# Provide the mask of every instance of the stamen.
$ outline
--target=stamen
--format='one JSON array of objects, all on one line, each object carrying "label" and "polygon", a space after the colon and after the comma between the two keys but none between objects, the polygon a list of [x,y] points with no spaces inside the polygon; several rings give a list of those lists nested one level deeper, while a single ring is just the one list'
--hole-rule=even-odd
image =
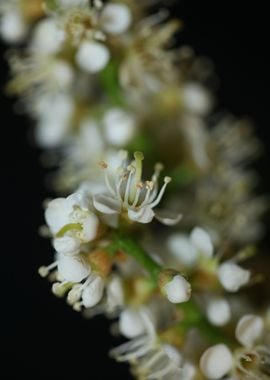
[{"label": "stamen", "polygon": [[58,264],[58,260],[54,262],[53,263],[46,267],[47,266],[41,266],[38,270],[39,275],[42,277],[47,277],[50,271],[55,268]]},{"label": "stamen", "polygon": [[52,285],[52,290],[53,294],[57,296],[58,297],[63,297],[70,286],[72,286],[70,282],[68,281],[65,281],[61,282],[57,282]]},{"label": "stamen", "polygon": [[127,183],[124,196],[124,207],[128,207],[129,206],[128,201],[129,203],[129,198],[131,195],[131,190],[130,192],[132,177],[136,170],[133,166],[132,167],[131,165],[127,167],[127,169],[129,172]]},{"label": "stamen", "polygon": [[163,164],[159,163],[156,163],[154,172],[152,176],[152,180],[153,182],[157,182],[158,179],[161,172],[164,168]]},{"label": "stamen", "polygon": [[136,173],[135,180],[136,184],[140,182],[141,182],[142,170],[142,162],[144,159],[143,153],[138,151],[134,153],[135,163],[135,169]]},{"label": "stamen", "polygon": [[168,184],[169,183],[171,182],[171,177],[165,177],[164,179],[164,183],[156,199],[153,203],[150,204],[150,207],[153,208],[160,202],[163,196],[165,191]]},{"label": "stamen", "polygon": [[136,186],[137,188],[134,201],[133,202],[131,206],[132,207],[136,207],[138,201],[140,196],[141,191],[143,187],[143,186],[142,182],[139,182]]}]

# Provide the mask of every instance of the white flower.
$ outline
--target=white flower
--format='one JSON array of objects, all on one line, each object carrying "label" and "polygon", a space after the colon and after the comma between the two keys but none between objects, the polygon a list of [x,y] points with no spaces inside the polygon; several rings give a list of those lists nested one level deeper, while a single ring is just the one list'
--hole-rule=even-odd
[{"label": "white flower", "polygon": [[87,308],[89,308],[94,306],[98,303],[99,303],[103,295],[104,285],[104,281],[101,277],[97,275],[91,281],[84,289],[82,293],[82,305]]},{"label": "white flower", "polygon": [[0,33],[2,37],[6,42],[10,43],[14,43],[21,42],[24,37],[25,37],[28,30],[28,28],[21,14],[18,10],[14,9],[12,9],[3,13],[1,18],[0,25]]},{"label": "white flower", "polygon": [[107,47],[103,44],[99,42],[89,41],[83,41],[79,47],[76,56],[76,61],[79,67],[83,70],[90,73],[96,73],[102,70],[107,64],[110,58],[110,53]]},{"label": "white flower", "polygon": [[207,311],[207,316],[209,320],[213,325],[218,326],[222,326],[229,322],[229,321],[231,317],[231,311],[230,306],[227,300],[225,299],[219,298],[221,299],[215,299],[211,300],[207,306],[206,313]]},{"label": "white flower", "polygon": [[127,152],[123,152],[123,159],[119,168],[111,174],[111,179],[109,176],[107,164],[103,163],[103,168],[106,169],[105,175],[105,179],[108,191],[108,194],[102,194],[94,196],[93,201],[94,207],[103,214],[115,215],[125,212],[130,220],[142,223],[148,223],[152,221],[154,217],[166,224],[171,225],[176,223],[181,219],[180,214],[173,218],[160,216],[153,210],[160,202],[167,186],[171,179],[170,177],[165,177],[163,186],[158,194],[158,178],[161,170],[161,166],[157,165],[154,173],[150,181],[141,182],[143,154],[139,151],[134,154],[135,160],[130,164],[127,163]]},{"label": "white flower", "polygon": [[132,17],[130,9],[124,4],[116,3],[112,3],[114,4],[109,4],[105,5],[102,11],[101,16],[101,24],[104,30],[108,33],[117,35],[125,32],[130,26],[132,21]]},{"label": "white flower", "polygon": [[61,277],[66,281],[68,281],[78,283],[88,276],[90,272],[90,268],[88,264],[84,262],[84,261],[81,257],[77,256],[73,257],[65,257],[65,256],[59,260],[58,265],[58,271]]},{"label": "white flower", "polygon": [[63,255],[70,256],[77,255],[80,251],[80,241],[76,238],[69,236],[62,236],[64,237],[55,238],[53,242],[53,245],[55,249],[58,253]]},{"label": "white flower", "polygon": [[210,258],[213,256],[213,245],[211,239],[209,235],[206,231],[199,227],[195,227],[192,231],[190,237],[191,241],[198,251],[200,253],[205,257]]},{"label": "white flower", "polygon": [[197,83],[193,82],[190,82],[185,84],[182,90],[183,94],[182,93],[184,105],[187,109],[188,110],[195,113],[195,114],[204,115],[210,110],[212,103],[212,99],[211,99],[209,94],[205,88],[201,85]]},{"label": "white flower", "polygon": [[134,118],[132,114],[120,108],[112,108],[107,111],[104,116],[103,120],[105,132],[105,137],[109,144],[117,146],[123,146],[127,144],[132,138],[134,134],[135,130],[135,122]]},{"label": "white flower", "polygon": [[174,258],[180,261],[184,265],[188,267],[194,266],[197,262],[199,258],[211,258],[213,255],[213,245],[211,239],[209,235],[206,231],[199,227],[195,227],[191,232],[190,237],[184,234],[178,233],[172,234],[168,239],[168,247]]},{"label": "white flower", "polygon": [[201,370],[207,379],[220,379],[225,375],[232,369],[233,363],[233,357],[229,349],[226,345],[222,344],[218,344],[207,349],[203,354],[200,360],[200,366]]},{"label": "white flower", "polygon": [[219,266],[217,274],[220,281],[222,285],[227,291],[231,292],[235,292],[239,290],[242,286],[247,284],[249,282],[250,278],[250,271],[242,268],[238,265],[232,262],[225,262]]},{"label": "white flower", "polygon": [[47,18],[39,22],[35,28],[33,33],[33,37],[31,43],[31,49],[36,53],[43,55],[50,55],[58,53],[64,40],[65,36],[64,31],[59,28],[55,20],[51,18]]},{"label": "white flower", "polygon": [[88,203],[88,198],[84,197],[79,193],[75,193],[66,198],[56,198],[49,203],[45,212],[45,219],[50,229],[54,235],[62,235],[56,237],[61,237],[68,232],[68,235],[78,239],[82,242],[88,242],[92,240],[96,237],[98,225],[98,218],[89,210]]},{"label": "white flower", "polygon": [[262,318],[258,316],[254,315],[244,315],[238,322],[236,329],[236,337],[237,339],[243,346],[248,347],[253,347],[256,342],[262,335],[264,327],[264,323]]},{"label": "white flower", "polygon": [[58,93],[58,94],[42,96],[40,99],[38,99],[34,107],[34,111],[38,118],[38,123],[37,127],[35,131],[36,138],[38,142],[42,147],[51,148],[56,146],[63,142],[67,135],[70,128],[70,123],[71,117],[73,113],[74,108],[74,104],[73,100],[69,95],[65,94]]},{"label": "white flower", "polygon": [[171,281],[169,281],[165,284],[164,284],[162,289],[165,293],[169,301],[173,303],[178,303],[185,302],[189,300],[191,296],[191,286],[189,282],[182,276],[179,274],[173,277]]},{"label": "white flower", "polygon": [[126,309],[120,314],[119,323],[119,329],[122,335],[123,335],[128,338],[133,338],[140,335],[144,333],[146,327],[145,326],[144,320],[140,312],[132,309]]},{"label": "white flower", "polygon": [[[166,379],[175,379],[192,380],[194,377],[194,369],[189,363],[185,363],[177,349],[173,346],[161,343],[156,334],[154,325],[153,324],[146,309],[143,308],[138,311],[143,321],[144,329],[140,335],[137,334],[132,340],[112,350],[110,354],[120,362],[129,361],[133,367],[132,371],[136,377],[136,378],[153,380]],[[138,331],[143,329],[140,324]]]}]

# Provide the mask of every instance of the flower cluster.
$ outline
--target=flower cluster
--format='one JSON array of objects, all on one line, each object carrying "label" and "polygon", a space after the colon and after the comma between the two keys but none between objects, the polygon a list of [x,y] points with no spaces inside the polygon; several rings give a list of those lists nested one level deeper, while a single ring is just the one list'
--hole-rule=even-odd
[{"label": "flower cluster", "polygon": [[[216,102],[214,91],[216,80],[212,63],[204,57],[197,57],[189,46],[175,46],[174,37],[181,27],[181,21],[170,19],[170,11],[161,8],[159,1],[145,0],[93,0],[0,0],[0,36],[14,47],[7,56],[12,75],[6,90],[21,97],[20,105],[34,120],[33,134],[37,144],[44,149],[43,162],[55,168],[50,185],[60,196],[45,203],[45,225],[41,230],[51,240],[54,257],[51,264],[39,267],[39,274],[52,284],[52,292],[86,317],[102,314],[115,319],[113,331],[124,336],[128,341],[112,350],[109,354],[119,362],[128,362],[134,377],[141,380],[197,380],[201,379],[254,380],[270,380],[270,314],[267,302],[258,302],[249,291],[252,285],[265,286],[253,265],[257,251],[255,244],[263,232],[261,217],[268,205],[265,197],[253,195],[257,177],[248,165],[260,154],[261,144],[253,135],[252,128],[246,120],[237,120],[229,115],[217,116],[212,111]],[[162,178],[163,164],[167,174]]]}]

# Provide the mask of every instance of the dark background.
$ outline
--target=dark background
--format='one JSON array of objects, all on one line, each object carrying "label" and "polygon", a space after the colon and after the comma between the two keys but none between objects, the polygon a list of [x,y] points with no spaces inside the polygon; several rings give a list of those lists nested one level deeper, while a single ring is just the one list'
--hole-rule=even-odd
[{"label": "dark background", "polygon": [[[0,370],[1,378],[19,378],[33,376],[37,379],[55,377],[64,378],[72,376],[76,379],[129,379],[127,367],[115,363],[107,358],[107,352],[115,343],[109,333],[109,323],[102,318],[87,321],[82,319],[81,315],[74,312],[63,302],[51,294],[48,282],[37,275],[37,268],[42,264],[50,261],[52,252],[49,243],[38,236],[37,229],[43,222],[43,212],[41,204],[44,198],[50,195],[43,185],[45,171],[39,164],[40,151],[31,146],[27,138],[30,122],[26,117],[13,115],[14,100],[7,99],[1,91],[1,191],[1,217],[3,224],[1,231],[1,312],[1,323],[0,356],[3,360]],[[180,43],[191,44],[197,53],[210,57],[215,64],[221,83],[218,93],[221,107],[231,110],[236,116],[249,115],[256,125],[256,133],[265,142],[266,152],[259,162],[258,167],[262,174],[261,187],[268,193],[270,189],[269,173],[268,169],[270,145],[269,114],[269,45],[266,7],[260,2],[250,5],[243,1],[199,1],[185,0],[177,3],[177,12],[185,23],[185,28],[180,37]],[[7,80],[7,70],[3,55],[6,47],[1,46],[1,90]]]}]

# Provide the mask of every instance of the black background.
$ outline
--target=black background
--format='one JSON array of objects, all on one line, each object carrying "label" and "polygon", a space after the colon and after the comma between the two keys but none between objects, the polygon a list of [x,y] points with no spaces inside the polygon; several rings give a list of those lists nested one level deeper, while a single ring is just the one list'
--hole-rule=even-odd
[{"label": "black background", "polygon": [[[62,301],[53,296],[50,291],[48,282],[37,275],[37,268],[42,264],[50,261],[52,252],[49,243],[38,236],[37,229],[43,222],[42,200],[50,195],[43,185],[45,171],[39,164],[39,150],[31,146],[27,138],[30,122],[26,117],[13,115],[13,101],[6,98],[1,91],[1,191],[1,218],[3,225],[1,229],[1,287],[0,291],[1,309],[1,332],[0,347],[3,363],[0,368],[1,378],[20,378],[33,376],[37,379],[54,377],[63,378],[72,376],[76,379],[130,379],[127,367],[115,363],[107,358],[107,351],[115,344],[109,333],[109,323],[102,318],[86,321],[78,314],[74,312]],[[269,49],[266,5],[262,6],[263,2],[249,4],[243,1],[187,1],[178,2],[177,11],[186,25],[180,36],[180,43],[191,44],[197,53],[210,57],[215,64],[221,83],[218,93],[221,108],[230,109],[236,116],[249,115],[256,125],[256,133],[265,142],[266,152],[259,162],[258,167],[262,174],[262,187],[269,193],[270,187],[268,166],[270,146],[269,117]],[[7,79],[7,70],[3,55],[6,47],[1,46],[1,90]]]}]

